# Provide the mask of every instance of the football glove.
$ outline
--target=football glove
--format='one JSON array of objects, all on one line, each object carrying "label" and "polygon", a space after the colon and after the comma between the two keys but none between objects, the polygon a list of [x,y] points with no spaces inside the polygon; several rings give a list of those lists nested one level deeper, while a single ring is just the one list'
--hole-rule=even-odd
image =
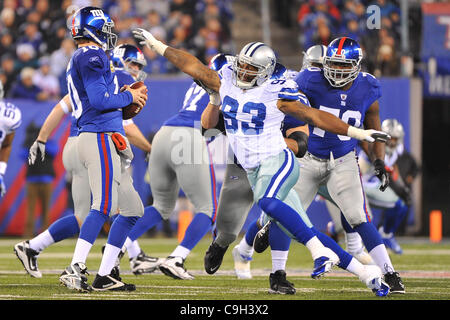
[{"label": "football glove", "polygon": [[389,175],[385,167],[384,161],[380,159],[376,159],[373,163],[375,172],[375,174],[381,182],[379,189],[380,190],[384,192],[389,185]]},{"label": "football glove", "polygon": [[132,31],[136,39],[140,40],[140,45],[145,45],[150,49],[156,52],[160,55],[163,56],[165,51],[166,50],[168,46],[163,43],[155,38],[151,33],[141,28],[136,28],[136,29]]},{"label": "football glove", "polygon": [[4,182],[4,178],[3,175],[0,175],[0,197],[3,197],[6,193],[6,186]]},{"label": "football glove", "polygon": [[385,142],[390,139],[392,139],[390,135],[382,131],[379,131],[372,129],[365,130],[351,126],[350,125],[347,132],[347,136],[357,139],[361,141],[374,142],[376,141],[381,142]]},{"label": "football glove", "polygon": [[31,166],[32,165],[35,163],[37,157],[38,151],[41,153],[41,161],[44,161],[45,157],[45,153],[46,143],[38,140],[36,140],[32,145],[29,150],[28,162]]}]

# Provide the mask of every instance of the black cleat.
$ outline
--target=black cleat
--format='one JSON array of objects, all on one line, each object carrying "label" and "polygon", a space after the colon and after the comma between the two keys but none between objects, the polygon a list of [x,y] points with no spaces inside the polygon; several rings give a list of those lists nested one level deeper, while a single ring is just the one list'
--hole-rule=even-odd
[{"label": "black cleat", "polygon": [[38,269],[37,258],[40,253],[30,248],[29,241],[22,241],[24,242],[17,243],[14,247],[14,251],[18,259],[19,259],[30,276],[38,278],[42,278],[42,272]]},{"label": "black cleat", "polygon": [[214,274],[219,268],[223,260],[224,255],[228,248],[228,246],[224,248],[220,246],[214,242],[212,242],[207,251],[204,258],[204,265],[205,269],[208,274]]},{"label": "black cleat", "polygon": [[391,294],[405,294],[405,287],[400,276],[399,276],[398,272],[389,272],[384,275],[384,281],[389,285]]},{"label": "black cleat", "polygon": [[269,230],[271,223],[270,219],[257,233],[255,237],[253,245],[254,249],[255,252],[260,253],[264,252],[267,248],[269,245]]},{"label": "black cleat", "polygon": [[278,270],[274,273],[271,273],[269,278],[270,282],[270,288],[268,292],[272,294],[288,294],[292,295],[296,293],[296,289],[294,288],[294,284],[286,280],[286,272],[283,270]]},{"label": "black cleat", "polygon": [[137,287],[133,284],[127,284],[123,282],[122,282],[120,277],[116,278],[114,277],[117,275],[112,274],[104,276],[101,276],[97,274],[92,285],[92,289],[95,291],[105,291],[109,290],[114,291],[135,291]]}]

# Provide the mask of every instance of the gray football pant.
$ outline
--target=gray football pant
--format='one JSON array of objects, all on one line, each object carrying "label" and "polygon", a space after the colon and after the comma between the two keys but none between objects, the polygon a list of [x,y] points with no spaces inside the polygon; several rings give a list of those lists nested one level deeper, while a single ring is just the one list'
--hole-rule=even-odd
[{"label": "gray football pant", "polygon": [[214,221],[217,204],[216,195],[216,189],[214,169],[205,140],[198,129],[187,127],[163,126],[156,134],[153,140],[148,167],[151,192],[154,200],[153,206],[161,215],[163,219],[168,219],[173,212],[181,188],[194,207],[195,213],[203,213],[210,217]]},{"label": "gray football pant", "polygon": [[340,209],[350,226],[354,227],[364,222],[370,221],[370,217],[367,206],[361,180],[360,172],[355,152],[353,151],[337,159],[331,160],[317,159],[308,152],[303,158],[299,159],[300,167],[300,174],[298,182],[294,187],[298,194],[302,204],[306,210],[313,200],[321,186],[325,186],[331,198]]},{"label": "gray football pant", "polygon": [[[113,215],[117,213],[126,216],[142,216],[144,211],[144,207],[141,199],[134,187],[132,178],[120,156],[116,150],[113,142],[108,134],[86,133],[82,133],[79,137],[70,139],[77,142],[71,142],[66,151],[66,161],[67,165],[66,170],[72,169],[72,175],[74,179],[72,181],[72,194],[74,202],[75,213],[78,219],[83,222],[91,209],[97,210],[108,215]],[[129,144],[128,140],[125,141]]]}]

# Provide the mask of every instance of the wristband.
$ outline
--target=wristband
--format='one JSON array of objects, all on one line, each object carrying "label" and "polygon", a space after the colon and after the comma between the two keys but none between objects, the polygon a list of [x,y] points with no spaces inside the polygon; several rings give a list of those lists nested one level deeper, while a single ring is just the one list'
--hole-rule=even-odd
[{"label": "wristband", "polygon": [[7,167],[7,163],[3,161],[0,161],[0,175],[4,175],[6,172]]}]

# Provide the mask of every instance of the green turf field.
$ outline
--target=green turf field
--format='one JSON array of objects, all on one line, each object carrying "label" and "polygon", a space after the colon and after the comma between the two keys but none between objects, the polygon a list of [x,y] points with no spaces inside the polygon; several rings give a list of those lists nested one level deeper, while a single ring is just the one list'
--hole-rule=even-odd
[{"label": "green turf field", "polygon": [[[223,263],[217,274],[209,275],[203,270],[203,257],[212,238],[206,236],[191,253],[185,264],[188,271],[195,276],[194,280],[177,280],[167,277],[158,271],[152,274],[135,276],[131,273],[127,255],[122,259],[121,268],[123,281],[136,284],[137,290],[130,293],[110,292],[76,293],[59,284],[58,278],[63,269],[70,264],[76,239],[65,240],[46,249],[40,256],[38,262],[43,275],[40,279],[32,278],[26,273],[13,251],[13,245],[22,239],[0,239],[0,300],[148,300],[266,300],[381,300],[450,300],[450,243],[432,244],[427,241],[407,241],[400,238],[400,243],[405,251],[403,255],[391,255],[394,266],[400,273],[406,288],[406,295],[393,295],[383,298],[377,298],[356,277],[336,268],[324,278],[320,280],[312,280],[309,275],[312,268],[312,261],[307,249],[296,243],[292,243],[287,266],[288,280],[294,283],[297,290],[296,295],[271,295],[267,293],[269,285],[268,277],[271,270],[270,251],[255,255],[252,264],[253,280],[239,280],[234,276],[231,246],[226,254]],[[170,254],[177,244],[176,239],[154,238],[144,238],[140,240],[141,248],[149,255],[163,257]],[[101,260],[101,246],[106,242],[106,238],[99,238],[90,253],[87,264],[90,275],[88,281],[92,282]]]}]

